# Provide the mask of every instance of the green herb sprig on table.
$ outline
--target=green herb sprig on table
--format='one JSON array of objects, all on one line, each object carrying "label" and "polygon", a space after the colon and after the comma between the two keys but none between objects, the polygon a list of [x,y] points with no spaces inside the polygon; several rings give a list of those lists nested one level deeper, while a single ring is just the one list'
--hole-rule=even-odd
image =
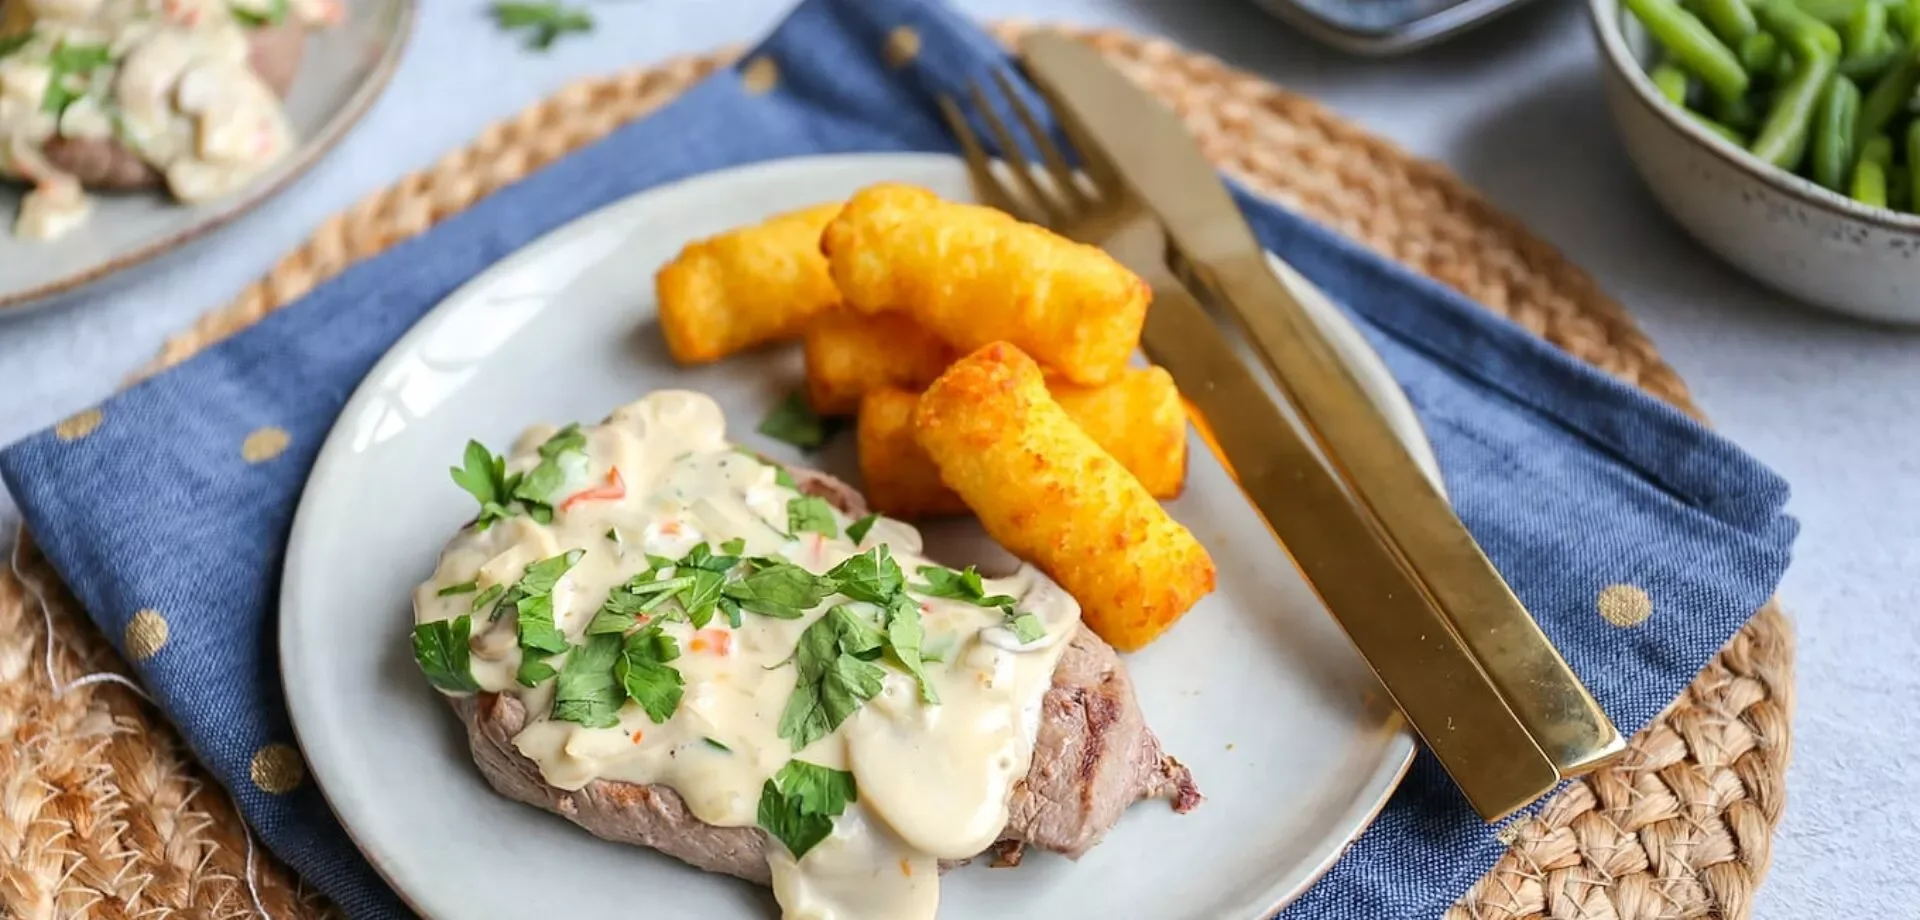
[{"label": "green herb sprig on table", "polygon": [[596,24],[588,11],[552,0],[542,2],[494,2],[490,8],[490,12],[497,26],[503,31],[523,33],[527,47],[533,50],[546,51],[563,35],[591,32]]}]

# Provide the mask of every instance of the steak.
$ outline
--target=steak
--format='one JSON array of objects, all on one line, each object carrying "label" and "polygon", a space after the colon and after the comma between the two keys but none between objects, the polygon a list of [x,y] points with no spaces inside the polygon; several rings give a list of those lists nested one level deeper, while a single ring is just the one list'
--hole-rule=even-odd
[{"label": "steak", "polygon": [[[1082,625],[1061,656],[1043,703],[1029,774],[1013,786],[1009,823],[993,849],[996,865],[1015,865],[1028,845],[1076,859],[1097,844],[1130,805],[1146,798],[1163,798],[1182,814],[1199,804],[1201,797],[1186,767],[1163,753],[1136,700],[1133,685],[1114,649]],[[472,755],[489,784],[503,796],[556,813],[602,839],[652,848],[701,869],[730,875],[765,886],[772,880],[763,851],[767,835],[757,827],[718,827],[697,819],[671,787],[597,779],[572,793],[547,785],[535,763],[517,750],[512,741],[528,722],[524,703],[508,694],[484,693],[451,700],[467,726]],[[848,485],[818,472],[791,469],[802,492],[825,499],[854,518],[866,514],[865,502]]]}]

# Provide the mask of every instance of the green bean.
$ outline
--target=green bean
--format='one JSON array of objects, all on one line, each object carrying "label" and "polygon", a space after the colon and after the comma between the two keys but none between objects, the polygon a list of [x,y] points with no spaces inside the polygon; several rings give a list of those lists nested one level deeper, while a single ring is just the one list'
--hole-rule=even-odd
[{"label": "green bean", "polygon": [[1920,118],[1909,123],[1905,140],[1907,174],[1908,182],[1903,185],[1908,189],[1907,204],[1908,210],[1920,212]]},{"label": "green bean", "polygon": [[1829,80],[1820,100],[1813,136],[1813,178],[1821,185],[1836,192],[1844,193],[1847,179],[1852,166],[1854,127],[1861,96],[1857,86],[1843,75],[1835,74]]},{"label": "green bean", "polygon": [[1749,149],[1756,157],[1788,171],[1795,171],[1805,157],[1814,113],[1821,95],[1838,64],[1835,55],[1815,53],[1803,61],[1795,75],[1775,95],[1773,105],[1759,134]]},{"label": "green bean", "polygon": [[1721,123],[1696,110],[1689,108],[1684,111],[1697,123],[1711,132],[1716,134],[1736,146],[1744,149],[1748,143],[1747,138],[1740,132],[1731,127]]},{"label": "green bean", "polygon": [[1863,82],[1870,82],[1876,79],[1902,57],[1903,49],[1896,44],[1892,47],[1881,46],[1882,48],[1862,57],[1850,57],[1842,59],[1839,65],[1839,72],[1851,79]]},{"label": "green bean", "polygon": [[1730,99],[1713,95],[1709,101],[1707,111],[1714,119],[1739,131],[1748,132],[1759,126],[1761,119],[1761,112],[1747,95]]},{"label": "green bean", "polygon": [[1737,47],[1749,37],[1758,32],[1757,20],[1747,0],[1693,0],[1699,12],[1715,35],[1731,47]]},{"label": "green bean", "polygon": [[1863,99],[1856,124],[1856,146],[1864,147],[1867,139],[1881,132],[1906,105],[1920,85],[1920,47],[1910,46],[1906,53],[1877,79]]},{"label": "green bean", "polygon": [[1676,105],[1684,106],[1688,99],[1690,78],[1684,70],[1670,60],[1664,60],[1649,71],[1649,77],[1661,95]]},{"label": "green bean", "polygon": [[1887,36],[1887,8],[1877,3],[1869,2],[1861,5],[1847,22],[1843,39],[1845,50],[1843,61],[1856,59],[1880,52],[1882,40]]},{"label": "green bean", "polygon": [[1745,95],[1750,79],[1735,54],[1698,19],[1671,0],[1625,0],[1627,6],[1672,59],[1700,78],[1715,94],[1730,98]]},{"label": "green bean", "polygon": [[1800,10],[1824,23],[1837,27],[1845,24],[1860,6],[1867,5],[1866,0],[1797,0],[1796,4]]},{"label": "green bean", "polygon": [[1804,61],[1821,50],[1837,57],[1844,48],[1839,33],[1829,25],[1809,15],[1790,0],[1762,0],[1755,11],[1761,26],[1775,35],[1785,48]]},{"label": "green bean", "polygon": [[1920,0],[1907,0],[1892,11],[1894,20],[1900,24],[1900,34],[1909,45],[1920,44]]},{"label": "green bean", "polygon": [[1779,45],[1777,39],[1769,32],[1757,32],[1741,42],[1738,51],[1740,61],[1750,75],[1759,75],[1769,73],[1779,57]]},{"label": "green bean", "polygon": [[1891,140],[1882,134],[1872,138],[1862,149],[1859,161],[1855,167],[1850,196],[1857,201],[1871,206],[1883,208],[1887,206],[1887,170],[1890,164],[1892,149]]}]

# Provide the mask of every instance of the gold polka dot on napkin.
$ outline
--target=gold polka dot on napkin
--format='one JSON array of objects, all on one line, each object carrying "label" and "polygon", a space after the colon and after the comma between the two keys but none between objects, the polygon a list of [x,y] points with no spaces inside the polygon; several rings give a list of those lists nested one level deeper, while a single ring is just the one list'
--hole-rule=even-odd
[{"label": "gold polka dot on napkin", "polygon": [[1635,626],[1647,620],[1652,612],[1652,603],[1647,594],[1638,587],[1625,584],[1616,584],[1603,589],[1597,597],[1597,607],[1602,617],[1613,625],[1621,627]]},{"label": "gold polka dot on napkin", "polygon": [[900,68],[911,62],[919,53],[921,46],[921,37],[913,28],[903,25],[891,30],[883,50],[883,57],[889,67]]},{"label": "gold polka dot on napkin", "polygon": [[773,59],[765,55],[753,57],[743,65],[741,75],[742,85],[750,94],[759,95],[772,91],[778,84],[780,75],[778,66]]},{"label": "gold polka dot on napkin", "polygon": [[247,463],[256,464],[270,460],[280,455],[290,443],[290,436],[285,430],[275,426],[268,426],[253,430],[242,443],[241,456]]},{"label": "gold polka dot on napkin", "polygon": [[86,437],[98,428],[104,418],[99,408],[89,408],[59,422],[54,429],[56,437],[60,440],[66,442],[76,441]]},{"label": "gold polka dot on napkin", "polygon": [[162,614],[155,610],[148,608],[137,611],[129,621],[124,632],[124,645],[127,655],[135,662],[145,661],[159,652],[169,639],[169,624]]},{"label": "gold polka dot on napkin", "polygon": [[304,767],[300,756],[296,750],[289,745],[275,742],[265,745],[254,754],[250,762],[249,771],[250,777],[255,786],[268,793],[283,794],[296,789],[304,780]]}]

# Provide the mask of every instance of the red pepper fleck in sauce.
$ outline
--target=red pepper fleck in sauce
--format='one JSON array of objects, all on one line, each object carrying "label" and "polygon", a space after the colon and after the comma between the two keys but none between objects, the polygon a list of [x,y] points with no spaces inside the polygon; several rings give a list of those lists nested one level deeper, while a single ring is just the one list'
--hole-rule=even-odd
[{"label": "red pepper fleck in sauce", "polygon": [[630,735],[632,743],[637,744],[642,743],[644,736],[644,732],[641,730],[636,730]]},{"label": "red pepper fleck in sauce", "polygon": [[732,638],[731,630],[710,629],[698,632],[694,635],[689,644],[690,651],[698,652],[711,651],[718,655],[725,656],[730,654]]},{"label": "red pepper fleck in sauce", "polygon": [[569,510],[577,504],[588,501],[613,500],[624,498],[626,494],[626,487],[617,467],[610,467],[607,477],[601,485],[592,487],[577,493],[562,502],[559,509],[564,512]]}]

